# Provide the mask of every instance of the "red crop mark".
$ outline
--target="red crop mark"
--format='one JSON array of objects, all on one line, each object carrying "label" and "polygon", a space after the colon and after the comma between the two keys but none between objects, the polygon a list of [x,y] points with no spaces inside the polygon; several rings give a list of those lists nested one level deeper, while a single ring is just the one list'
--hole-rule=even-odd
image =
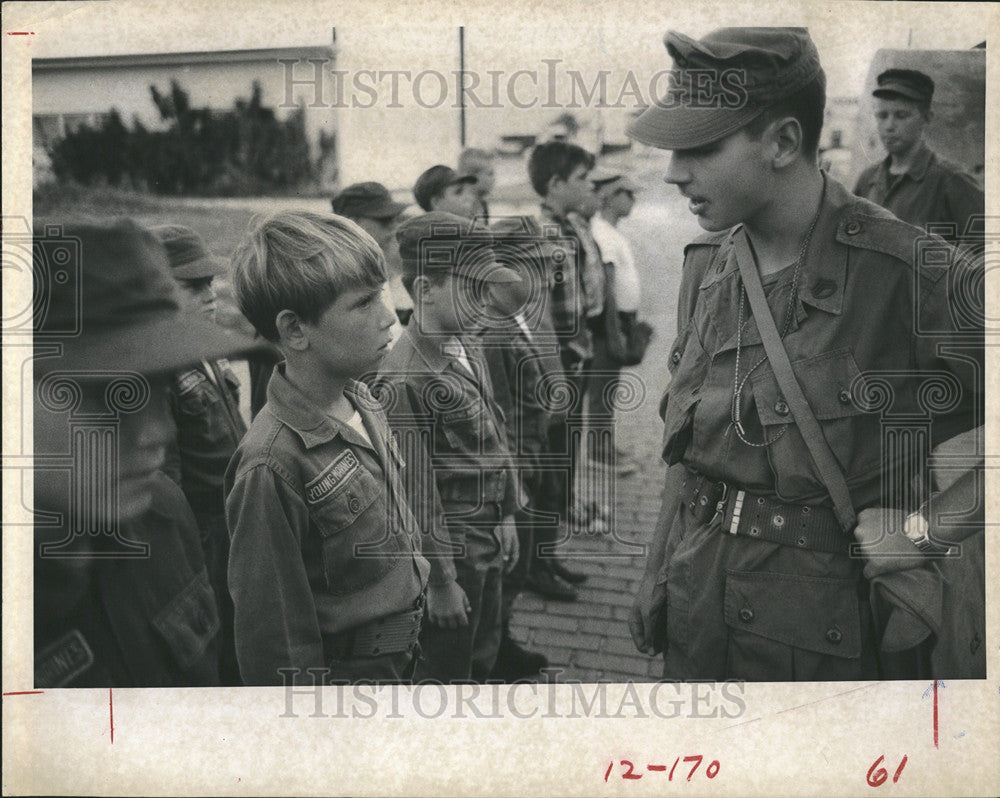
[{"label": "red crop mark", "polygon": [[2,694],[3,697],[10,696],[25,695],[42,694],[45,692],[37,689],[36,691],[26,691],[4,692]]},{"label": "red crop mark", "polygon": [[938,733],[939,729],[938,710],[938,680],[934,680],[933,685],[933,740],[935,748],[938,748],[939,737]]},{"label": "red crop mark", "polygon": [[109,705],[110,727],[110,736],[111,744],[115,743],[114,742],[114,731],[113,708],[113,689],[109,687]]},{"label": "red crop mark", "polygon": [[35,33],[33,32],[20,32],[10,31],[6,33],[8,34],[6,35],[35,35]]}]

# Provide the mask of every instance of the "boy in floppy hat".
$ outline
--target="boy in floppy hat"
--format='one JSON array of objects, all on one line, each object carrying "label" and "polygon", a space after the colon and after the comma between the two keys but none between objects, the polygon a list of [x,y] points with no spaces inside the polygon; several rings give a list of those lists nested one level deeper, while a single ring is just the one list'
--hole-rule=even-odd
[{"label": "boy in floppy hat", "polygon": [[[204,360],[174,375],[170,381],[169,400],[177,434],[167,449],[165,472],[181,486],[198,522],[208,571],[220,612],[220,674],[223,684],[238,685],[240,681],[232,636],[233,612],[227,582],[229,539],[225,518],[224,474],[229,461],[247,429],[239,410],[239,382],[228,360]],[[180,296],[189,311],[214,322],[216,305],[213,279],[227,271],[224,262],[210,254],[200,236],[192,228],[173,224],[154,227],[152,231],[166,248],[172,274],[181,289]]]},{"label": "boy in floppy hat", "polygon": [[226,510],[231,538],[229,583],[235,607],[235,640],[241,675],[251,685],[369,680],[395,683],[408,680],[414,659],[429,564],[420,554],[421,536],[401,490],[400,462],[382,410],[359,378],[375,369],[388,350],[393,315],[380,298],[386,281],[384,256],[374,240],[354,223],[333,214],[287,211],[256,219],[233,257],[233,286],[240,308],[262,336],[275,343],[284,356],[269,380],[266,402],[232,458],[226,476]]},{"label": "boy in floppy hat", "polygon": [[474,188],[478,178],[473,174],[460,175],[453,169],[444,165],[434,165],[419,176],[414,186],[413,193],[418,205],[426,212],[435,211],[445,212],[470,219],[475,215],[476,199]]},{"label": "boy in floppy hat", "polygon": [[175,434],[166,398],[169,375],[200,360],[249,353],[256,348],[251,340],[226,333],[196,315],[182,313],[163,246],[152,233],[129,220],[37,226],[34,238],[35,261],[34,384],[35,509],[41,513],[35,528],[35,687],[92,686],[189,686],[219,684],[217,640],[219,616],[204,561],[198,528],[180,488],[162,473],[164,450]]},{"label": "boy in floppy hat", "polygon": [[[861,557],[851,556],[855,513],[883,503],[914,512],[922,499],[898,489],[903,474],[918,473],[922,466],[920,446],[883,449],[883,417],[863,403],[865,373],[893,374],[892,413],[932,419],[934,442],[980,423],[982,380],[969,362],[938,354],[940,341],[965,339],[971,358],[982,356],[982,328],[958,329],[952,285],[966,267],[942,241],[935,264],[915,260],[922,233],[866,200],[855,197],[818,168],[816,155],[825,106],[825,78],[815,46],[803,28],[726,28],[696,40],[671,30],[664,39],[674,63],[669,94],[631,123],[630,135],[645,144],[673,151],[665,180],[677,186],[707,233],[686,247],[678,310],[678,334],[669,359],[670,382],[661,409],[665,424],[663,459],[670,465],[660,517],[630,622],[633,639],[642,651],[663,650],[665,679],[858,680],[880,675],[876,636]],[[767,355],[751,302],[765,301],[810,413],[795,412],[777,374],[784,370]],[[959,395],[949,408],[917,407],[924,372],[949,372]],[[841,479],[822,455],[817,462],[805,436],[829,446]],[[915,334],[913,309],[932,334]],[[814,415],[820,436],[808,432],[808,415]]]},{"label": "boy in floppy hat", "polygon": [[888,154],[884,160],[865,169],[858,178],[854,193],[882,205],[902,220],[922,228],[929,224],[954,224],[956,236],[962,236],[970,219],[984,214],[984,193],[974,180],[958,166],[940,158],[930,149],[925,140],[927,127],[933,118],[931,107],[935,86],[931,77],[917,70],[889,69],[878,75],[877,86],[872,93],[875,98],[875,115],[880,139]]},{"label": "boy in floppy hat", "polygon": [[520,490],[511,466],[503,415],[494,398],[492,382],[471,335],[480,325],[484,286],[520,280],[519,276],[496,262],[486,231],[472,232],[469,219],[435,211],[403,223],[397,232],[403,266],[403,281],[415,300],[414,318],[380,368],[378,391],[407,461],[411,504],[419,513],[431,566],[428,588],[427,620],[421,633],[421,656],[413,680],[484,682],[495,663],[501,636],[501,576],[517,562],[517,535],[513,520]]}]

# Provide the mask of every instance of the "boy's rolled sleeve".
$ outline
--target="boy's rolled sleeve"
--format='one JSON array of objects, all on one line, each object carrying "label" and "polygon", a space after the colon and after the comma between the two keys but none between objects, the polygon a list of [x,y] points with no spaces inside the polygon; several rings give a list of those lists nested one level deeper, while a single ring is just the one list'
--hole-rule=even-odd
[{"label": "boy's rolled sleeve", "polygon": [[301,498],[265,463],[245,469],[239,474],[227,496],[226,513],[231,539],[228,579],[235,608],[235,641],[241,674],[247,685],[271,685],[284,683],[279,668],[298,668],[294,682],[312,683],[306,669],[324,667],[323,647],[314,601],[301,551],[301,534],[308,526],[308,512]]}]

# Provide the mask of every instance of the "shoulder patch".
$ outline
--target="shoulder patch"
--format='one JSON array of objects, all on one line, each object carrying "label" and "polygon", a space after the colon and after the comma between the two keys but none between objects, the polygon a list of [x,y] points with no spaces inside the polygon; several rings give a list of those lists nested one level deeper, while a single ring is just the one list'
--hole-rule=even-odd
[{"label": "shoulder patch", "polygon": [[311,504],[317,503],[329,495],[345,483],[349,477],[361,467],[358,458],[352,450],[347,449],[336,458],[316,477],[305,485],[307,502]]},{"label": "shoulder patch", "polygon": [[34,687],[49,687],[56,688],[66,686],[96,662],[93,653],[81,632],[73,629],[36,654],[34,670]]},{"label": "shoulder patch", "polygon": [[179,374],[176,378],[177,391],[181,395],[187,394],[200,384],[207,381],[207,377],[198,369],[193,369]]}]

